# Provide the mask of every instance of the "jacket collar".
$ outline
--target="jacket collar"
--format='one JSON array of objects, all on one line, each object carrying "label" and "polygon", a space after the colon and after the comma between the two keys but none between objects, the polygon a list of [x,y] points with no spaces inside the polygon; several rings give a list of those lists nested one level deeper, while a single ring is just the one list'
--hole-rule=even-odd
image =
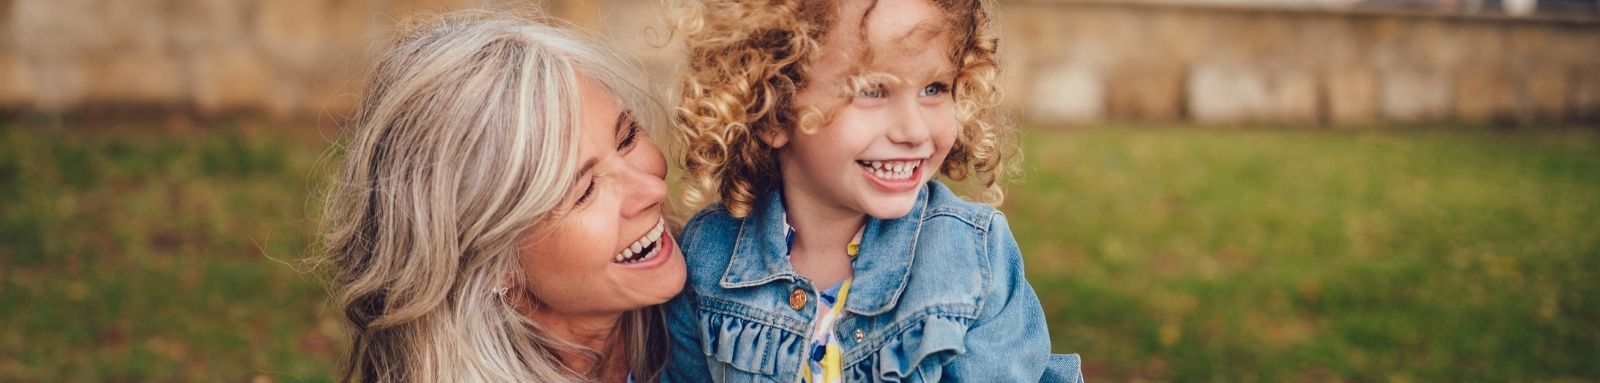
[{"label": "jacket collar", "polygon": [[[888,311],[893,307],[907,284],[923,217],[929,197],[930,186],[923,185],[911,210],[902,218],[889,220],[867,219],[858,254],[852,263],[853,279],[850,295],[846,303],[846,310],[861,315],[877,315]],[[740,224],[736,241],[727,269],[719,283],[724,288],[739,288],[756,286],[779,280],[797,281],[802,279],[793,268],[786,256],[788,251],[784,218],[785,212],[780,191],[771,191]]]}]

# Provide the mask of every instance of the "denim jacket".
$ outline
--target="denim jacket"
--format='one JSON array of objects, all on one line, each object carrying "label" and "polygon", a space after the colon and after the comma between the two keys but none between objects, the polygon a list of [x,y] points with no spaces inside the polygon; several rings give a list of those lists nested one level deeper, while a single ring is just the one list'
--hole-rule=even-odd
[{"label": "denim jacket", "polygon": [[[853,267],[853,285],[835,334],[843,350],[843,378],[852,382],[888,381],[893,382],[958,381],[985,382],[1082,382],[1076,355],[1051,355],[1048,327],[1039,301],[1024,277],[1020,252],[1001,213],[991,207],[962,200],[936,180],[923,187],[912,210],[904,217],[891,220],[869,219]],[[816,305],[813,299],[791,299],[791,295],[813,298],[818,287],[797,273],[786,258],[784,208],[778,192],[771,192],[743,219],[736,219],[718,205],[699,212],[685,225],[680,246],[689,266],[688,287],[665,306],[673,344],[666,379],[673,382],[800,382],[800,370]]]}]

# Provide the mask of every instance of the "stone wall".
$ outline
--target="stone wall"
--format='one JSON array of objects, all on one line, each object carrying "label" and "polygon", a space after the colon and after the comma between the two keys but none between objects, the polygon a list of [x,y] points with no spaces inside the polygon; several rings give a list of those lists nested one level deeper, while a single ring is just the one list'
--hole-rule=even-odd
[{"label": "stone wall", "polygon": [[[1377,120],[1580,120],[1600,116],[1600,20],[1520,18],[1240,7],[1180,6],[1121,1],[1001,0],[1000,20],[1008,100],[1033,119],[1062,122],[1113,120],[1186,120],[1218,122],[1358,123]],[[496,0],[0,0],[0,109],[67,113],[104,108],[192,112],[204,115],[236,112],[261,113],[284,118],[343,114],[353,106],[366,47],[386,36],[400,19],[468,7],[527,11],[541,8],[607,40],[643,61],[655,79],[670,79],[678,66],[677,43],[664,41],[660,0],[548,0],[539,4]]]},{"label": "stone wall", "polygon": [[51,112],[71,112],[106,108],[187,112],[192,111],[204,115],[239,112],[260,113],[285,118],[344,112],[352,108],[361,80],[358,75],[369,58],[369,50],[390,33],[396,24],[413,17],[475,7],[514,12],[546,11],[596,32],[604,28],[609,18],[646,17],[647,10],[620,10],[608,1],[552,0],[539,5],[503,1],[435,0],[0,0],[0,109]]},{"label": "stone wall", "polygon": [[1056,121],[1139,120],[1190,120],[1202,122],[1270,122],[1356,124],[1379,120],[1423,121],[1586,120],[1600,116],[1600,19],[1523,18],[1386,12],[1160,5],[1132,2],[1013,0],[1005,3],[1003,18],[1008,85],[1013,101],[1032,118]]}]

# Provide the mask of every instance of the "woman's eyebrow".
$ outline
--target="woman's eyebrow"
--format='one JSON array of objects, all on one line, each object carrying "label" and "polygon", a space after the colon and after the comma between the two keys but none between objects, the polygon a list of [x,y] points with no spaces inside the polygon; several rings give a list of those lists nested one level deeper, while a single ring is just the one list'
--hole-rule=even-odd
[{"label": "woman's eyebrow", "polygon": [[[599,159],[596,157],[590,157],[584,161],[577,174],[577,178],[581,179],[593,169],[598,163]],[[624,129],[626,121],[630,118],[630,114],[626,110],[618,113],[616,120],[613,127],[614,131],[613,138]]]},{"label": "woman's eyebrow", "polygon": [[576,178],[580,180],[587,174],[591,172],[594,167],[598,164],[598,158],[594,157],[590,157],[582,164]]},{"label": "woman's eyebrow", "polygon": [[625,122],[631,119],[631,115],[625,110],[620,111],[616,117],[614,125],[614,132],[613,137],[615,137],[622,132],[625,126]]}]

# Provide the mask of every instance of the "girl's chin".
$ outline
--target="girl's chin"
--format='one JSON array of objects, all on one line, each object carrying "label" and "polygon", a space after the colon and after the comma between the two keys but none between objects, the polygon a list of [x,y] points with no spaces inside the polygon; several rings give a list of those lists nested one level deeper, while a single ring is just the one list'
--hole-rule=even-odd
[{"label": "girl's chin", "polygon": [[903,217],[909,213],[916,198],[914,194],[908,197],[894,196],[896,197],[878,197],[869,202],[870,206],[865,206],[865,214],[879,220],[886,220],[897,219]]}]

